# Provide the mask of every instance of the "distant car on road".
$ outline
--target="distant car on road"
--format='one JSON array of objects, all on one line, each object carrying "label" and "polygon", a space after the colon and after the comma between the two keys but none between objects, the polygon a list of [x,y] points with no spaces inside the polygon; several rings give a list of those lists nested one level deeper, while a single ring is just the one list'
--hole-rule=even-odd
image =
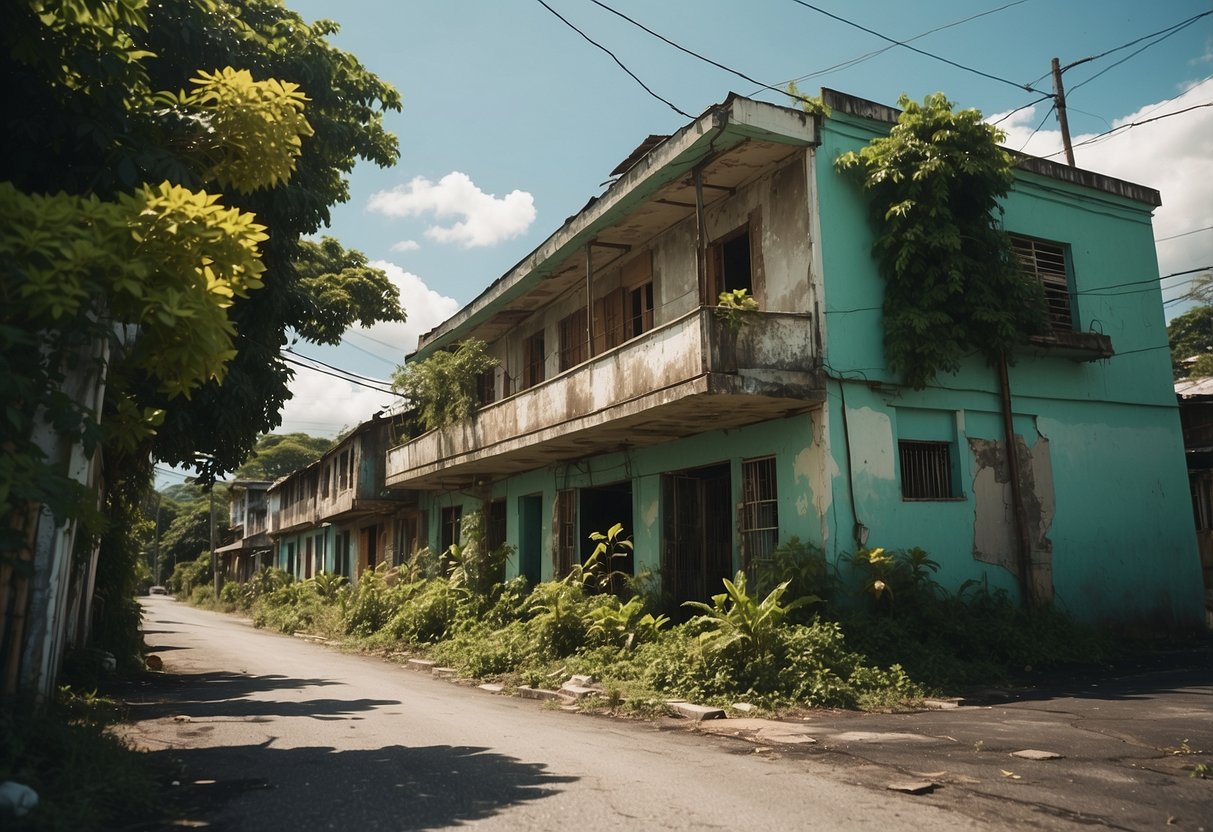
[{"label": "distant car on road", "polygon": [[154,585],[149,588],[148,593],[150,595],[168,595],[168,592],[165,586],[159,585]]}]

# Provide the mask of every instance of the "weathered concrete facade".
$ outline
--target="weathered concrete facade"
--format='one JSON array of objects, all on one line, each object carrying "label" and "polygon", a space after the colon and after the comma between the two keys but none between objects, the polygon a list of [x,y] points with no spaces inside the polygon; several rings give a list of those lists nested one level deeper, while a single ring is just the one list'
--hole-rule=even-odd
[{"label": "weathered concrete facade", "polygon": [[303,580],[320,572],[336,573],[354,579],[365,570],[384,562],[397,563],[402,554],[417,548],[421,518],[416,509],[416,492],[388,491],[383,484],[386,449],[394,442],[401,427],[397,419],[376,417],[358,426],[314,463],[275,482],[268,491],[272,564]]},{"label": "weathered concrete facade", "polygon": [[[631,569],[656,571],[674,600],[710,595],[724,578],[794,535],[839,558],[861,546],[924,547],[943,565],[939,580],[953,591],[968,579],[1057,604],[1083,619],[1121,625],[1187,625],[1200,617],[1200,578],[1158,285],[1130,293],[1115,288],[1157,276],[1150,222],[1156,191],[1028,159],[1004,208],[1005,223],[1028,267],[1037,269],[1058,315],[1054,331],[1018,355],[1006,375],[1019,476],[1012,489],[999,372],[976,360],[920,392],[905,388],[885,367],[881,321],[883,283],[870,252],[873,235],[861,189],[833,169],[834,158],[888,130],[893,110],[826,91],[831,116],[821,117],[734,97],[632,159],[614,184],[469,305],[422,339],[415,360],[472,336],[486,341],[501,364],[484,385],[485,406],[467,423],[420,435],[387,451],[386,485],[420,493],[429,546],[439,550],[457,538],[460,514],[485,508],[497,536],[517,549],[513,571],[538,579],[558,574],[591,550],[587,536],[622,521],[636,543]],[[720,291],[747,288],[760,308],[734,330],[712,308]]]}]

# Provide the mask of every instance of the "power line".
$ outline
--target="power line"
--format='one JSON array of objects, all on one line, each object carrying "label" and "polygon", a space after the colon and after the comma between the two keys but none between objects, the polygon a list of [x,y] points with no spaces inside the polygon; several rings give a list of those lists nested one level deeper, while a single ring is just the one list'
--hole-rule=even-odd
[{"label": "power line", "polygon": [[1013,115],[1026,109],[1033,107],[1037,104],[1054,97],[1053,94],[1046,94],[1029,103],[1010,111],[991,123],[992,126],[996,126]]},{"label": "power line", "polygon": [[1037,124],[1036,128],[1032,131],[1019,149],[1021,153],[1034,136],[1040,131],[1052,113],[1057,109],[1056,104],[1049,107],[1049,109],[1042,120]]},{"label": "power line", "polygon": [[696,52],[679,44],[665,36],[649,28],[636,20],[598,0],[589,0],[595,5],[621,18],[680,51],[747,81],[758,85],[763,89],[783,94],[799,102],[800,97],[780,88],[766,84],[753,78],[746,74]]},{"label": "power line", "polygon": [[[1132,123],[1125,124],[1075,143],[1072,147],[1078,147],[1093,143],[1120,131],[1129,129],[1193,111],[1201,108],[1213,107],[1213,102],[1207,102],[1159,116]],[[1061,154],[1065,150],[1060,150],[1043,156],[1030,158],[1040,158],[1047,159]]]},{"label": "power line", "polygon": [[1213,230],[1213,226],[1205,226],[1205,227],[1194,229],[1180,233],[1161,238],[1155,238],[1155,242],[1161,242],[1179,238],[1202,232],[1204,231]]},{"label": "power line", "polygon": [[675,105],[655,92],[634,73],[610,50],[594,40],[554,9],[544,0],[535,0],[541,5],[592,45],[606,53],[622,69],[631,77],[650,95],[665,104],[677,113],[685,118],[694,120],[692,115],[680,109]]},{"label": "power line", "polygon": [[1070,94],[1094,80],[1112,69],[1122,64],[1149,48],[1158,44],[1204,17],[1213,14],[1213,11],[1206,11],[1159,31],[1141,37],[1127,43],[1091,57],[1082,59],[1067,65],[1066,69],[1101,58],[1120,50],[1157,36],[1161,36],[1137,50],[1070,88]]},{"label": "power line", "polygon": [[326,370],[294,359],[286,355],[281,355],[280,358],[284,361],[312,371],[339,379],[351,384],[362,387],[387,395],[397,396],[404,398],[402,395],[394,391],[385,389],[362,382],[337,373]]},{"label": "power line", "polygon": [[[841,69],[846,69],[864,62],[894,48],[896,44],[892,44],[880,49],[874,50],[856,58],[845,61],[827,68],[810,73],[791,80],[797,82],[808,80]],[[1027,1],[1028,0],[1016,0],[1013,2],[936,27],[904,40],[900,43],[907,44],[937,32],[960,25],[981,17],[999,12]]]},{"label": "power line", "polygon": [[309,361],[340,373],[347,375],[353,379],[357,379],[383,386],[390,385],[391,382],[363,375],[332,365],[320,360],[299,353],[288,347],[282,350],[304,360]]},{"label": "power line", "polygon": [[803,0],[792,0],[792,2],[812,10],[837,21],[853,27],[886,41],[896,46],[900,46],[916,53],[942,62],[959,69],[1030,92],[1045,94],[1045,91],[1037,89],[1029,84],[1023,84],[970,67],[910,45],[905,41],[900,41],[850,20],[822,9]]}]

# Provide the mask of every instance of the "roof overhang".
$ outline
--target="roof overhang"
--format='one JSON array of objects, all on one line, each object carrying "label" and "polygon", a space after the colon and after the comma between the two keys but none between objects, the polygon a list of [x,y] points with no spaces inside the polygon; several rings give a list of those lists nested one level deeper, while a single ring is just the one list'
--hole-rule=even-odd
[{"label": "roof overhang", "polygon": [[[751,179],[753,170],[769,170],[772,164],[803,148],[820,144],[820,122],[815,114],[757,101],[733,94],[634,161],[600,198],[594,199],[531,253],[456,314],[420,338],[418,349],[410,358],[422,357],[472,335],[489,341],[532,313],[547,295],[561,291],[579,274],[584,274],[587,245],[598,242],[598,251],[591,250],[591,268],[598,268],[621,256],[632,246],[681,221],[695,208],[694,189],[689,180],[694,168],[702,166],[703,180],[711,186],[712,198],[721,198]],[[560,285],[542,293],[543,282],[563,276]]]}]

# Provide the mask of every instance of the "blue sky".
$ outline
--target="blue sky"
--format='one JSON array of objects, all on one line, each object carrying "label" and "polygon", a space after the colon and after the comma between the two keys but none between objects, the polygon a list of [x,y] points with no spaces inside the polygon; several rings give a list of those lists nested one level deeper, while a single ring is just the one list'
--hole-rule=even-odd
[{"label": "blue sky", "polygon": [[[643,90],[603,52],[587,43],[536,0],[346,0],[287,0],[306,19],[328,18],[342,26],[333,41],[403,93],[404,109],[386,119],[400,140],[401,161],[388,171],[364,163],[353,173],[350,203],[335,208],[329,233],[383,265],[400,285],[410,324],[351,333],[340,348],[296,347],[301,352],[372,378],[385,379],[416,343],[416,334],[441,321],[516,263],[601,190],[609,173],[648,133],[672,133],[688,120]],[[814,95],[822,85],[892,105],[903,91],[916,99],[937,90],[992,117],[1040,98],[1015,85],[1031,83],[1048,92],[1050,59],[1057,55],[1063,64],[1103,52],[1211,9],[1208,2],[1119,0],[937,0],[918,2],[815,0],[813,5],[900,40],[986,12],[990,13],[912,41],[914,46],[1013,83],[995,80],[895,46],[856,64],[799,81],[801,90]],[[688,48],[774,86],[882,50],[888,43],[790,0],[752,2],[612,0],[607,4]],[[1187,232],[1213,225],[1213,108],[1202,108],[1077,148],[1078,165],[1162,189],[1164,206],[1156,215],[1156,237],[1180,236],[1158,243],[1162,274],[1213,263],[1213,231]],[[1066,72],[1071,131],[1077,139],[1129,122],[1213,100],[1213,15],[1130,57],[1146,41]],[[682,53],[587,0],[546,0],[550,6],[609,49],[653,90],[687,113],[698,114],[731,92],[755,93],[757,86]],[[391,398],[301,369],[282,429],[329,435],[366,417]],[[1044,155],[1060,148],[1056,122],[1044,103],[1007,119],[1008,145]],[[769,91],[755,97],[782,101]]]}]

